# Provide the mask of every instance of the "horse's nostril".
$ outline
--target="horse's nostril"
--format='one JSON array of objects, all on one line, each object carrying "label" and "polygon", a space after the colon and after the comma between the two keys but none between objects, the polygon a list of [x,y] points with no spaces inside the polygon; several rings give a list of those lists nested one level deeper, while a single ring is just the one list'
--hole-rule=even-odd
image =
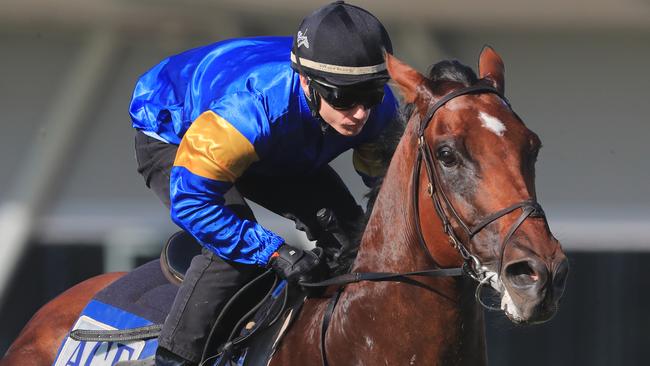
[{"label": "horse's nostril", "polygon": [[519,262],[513,263],[506,267],[505,272],[506,276],[514,286],[523,287],[528,287],[533,286],[539,281],[540,277],[538,273],[534,270],[528,261],[523,261]]}]

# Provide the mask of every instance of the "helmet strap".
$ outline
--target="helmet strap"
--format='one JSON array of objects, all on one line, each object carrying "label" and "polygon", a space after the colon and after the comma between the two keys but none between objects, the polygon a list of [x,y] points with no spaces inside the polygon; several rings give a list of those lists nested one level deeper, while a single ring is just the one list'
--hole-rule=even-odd
[{"label": "helmet strap", "polygon": [[308,87],[309,95],[305,95],[307,100],[308,105],[310,109],[312,117],[318,121],[319,121],[321,130],[324,134],[330,127],[330,125],[326,123],[322,117],[319,113],[322,99],[321,95],[313,88],[311,79],[307,78]]},{"label": "helmet strap", "polygon": [[317,118],[321,118],[320,114],[319,114],[321,102],[321,96],[315,90],[312,85],[311,79],[307,78],[307,82],[309,93],[309,95],[306,95],[306,98],[311,111],[312,117]]},{"label": "helmet strap", "polygon": [[309,95],[305,95],[312,117],[320,122],[321,126],[321,130],[324,132],[327,130],[328,124],[324,121],[320,115],[319,110],[320,112],[321,99],[320,95],[316,92],[312,86],[311,80],[303,70],[297,50],[298,50],[297,43],[297,37],[294,37],[294,48],[296,51],[295,56],[296,64],[299,70],[299,74],[306,78],[309,92]]}]

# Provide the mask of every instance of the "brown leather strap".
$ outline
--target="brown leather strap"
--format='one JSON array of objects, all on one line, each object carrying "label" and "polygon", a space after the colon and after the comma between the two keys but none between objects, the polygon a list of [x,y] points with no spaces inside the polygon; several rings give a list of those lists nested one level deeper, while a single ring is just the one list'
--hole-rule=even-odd
[{"label": "brown leather strap", "polygon": [[324,314],[321,329],[321,357],[323,366],[328,366],[325,343],[326,339],[327,330],[329,326],[335,307],[339,299],[343,289],[341,286],[330,300]]}]

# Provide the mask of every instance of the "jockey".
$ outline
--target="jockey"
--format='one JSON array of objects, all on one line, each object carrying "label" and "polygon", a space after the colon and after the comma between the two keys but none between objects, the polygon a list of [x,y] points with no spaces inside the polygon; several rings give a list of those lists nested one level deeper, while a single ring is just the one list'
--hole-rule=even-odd
[{"label": "jockey", "polygon": [[200,361],[203,347],[216,316],[229,297],[266,268],[272,268],[282,278],[295,282],[318,265],[320,258],[315,252],[294,247],[279,236],[257,223],[244,198],[254,201],[274,212],[290,219],[313,240],[320,234],[315,212],[322,208],[329,207],[342,223],[357,221],[364,213],[342,181],[328,163],[345,151],[353,149],[353,165],[367,185],[381,173],[380,162],[374,140],[396,116],[397,101],[386,84],[388,79],[383,52],[392,52],[391,40],[383,26],[371,13],[338,0],[319,9],[304,19],[294,37],[262,37],[226,40],[169,57],[145,73],[137,82],[129,108],[135,133],[138,169],[147,184],[170,210],[172,219],[203,246],[203,251],[193,259],[163,327],[155,360],[156,365],[194,365]]}]

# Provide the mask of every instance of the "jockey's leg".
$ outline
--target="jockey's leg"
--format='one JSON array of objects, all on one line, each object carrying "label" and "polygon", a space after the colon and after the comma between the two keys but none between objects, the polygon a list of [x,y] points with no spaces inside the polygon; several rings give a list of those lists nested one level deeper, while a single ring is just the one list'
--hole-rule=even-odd
[{"label": "jockey's leg", "polygon": [[[159,338],[159,348],[156,353],[156,366],[177,365],[193,365],[198,363],[211,328],[225,302],[242,286],[262,271],[260,267],[240,264],[223,260],[205,248],[201,254],[194,257],[178,292]],[[170,208],[169,187],[169,179],[178,146],[172,144],[168,144],[136,131],[135,146],[138,170],[143,177],[147,186],[151,189],[167,208]],[[234,187],[225,194],[225,203],[234,213],[243,218],[255,220],[254,214]]]},{"label": "jockey's leg", "polygon": [[182,283],[159,337],[159,346],[172,353],[162,351],[167,358],[177,355],[189,361],[188,365],[198,363],[212,326],[226,301],[239,289],[250,280],[261,273],[262,269],[256,266],[241,264],[224,260],[205,248],[201,254],[194,257]]},{"label": "jockey's leg", "polygon": [[140,131],[136,131],[135,138],[135,152],[137,164],[137,171],[143,176],[146,186],[151,189],[154,193],[169,210],[170,207],[170,199],[169,195],[170,183],[170,174],[178,147],[178,146],[166,143],[146,135]]}]

